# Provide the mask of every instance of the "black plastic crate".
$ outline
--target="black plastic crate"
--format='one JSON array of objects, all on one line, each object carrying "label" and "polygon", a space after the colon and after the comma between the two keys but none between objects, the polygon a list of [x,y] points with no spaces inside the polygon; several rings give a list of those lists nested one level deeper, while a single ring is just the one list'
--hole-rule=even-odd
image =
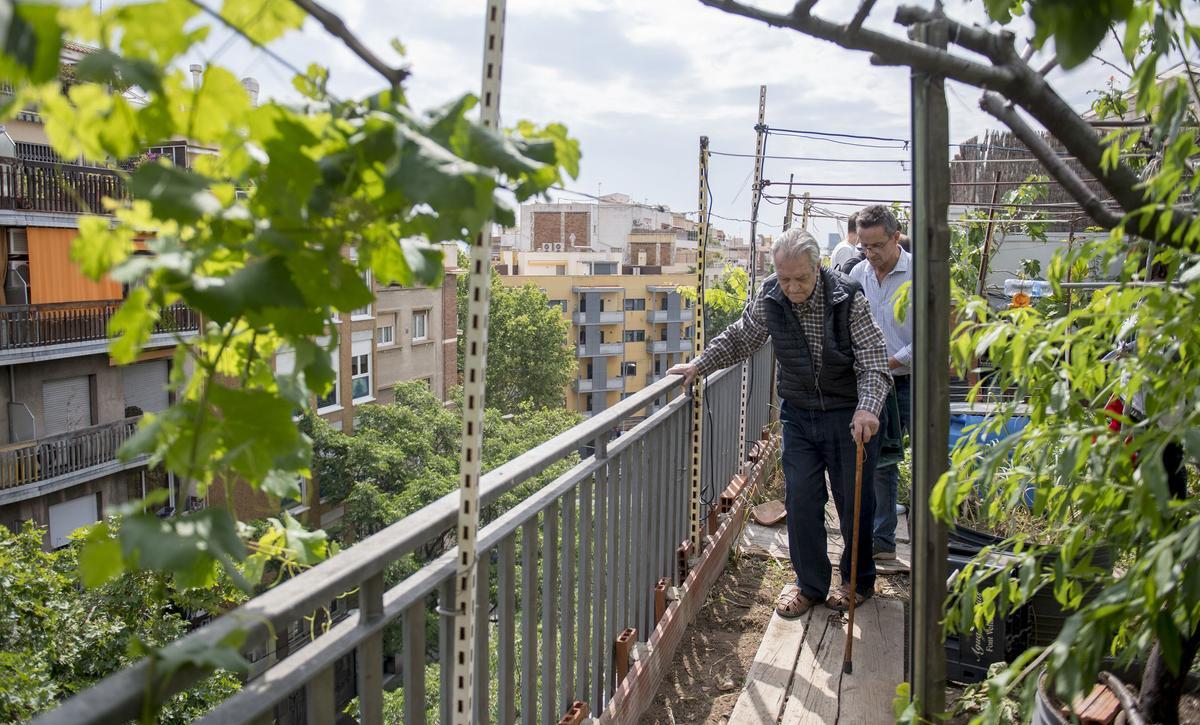
[{"label": "black plastic crate", "polygon": [[[945,647],[947,662],[947,676],[952,680],[960,682],[977,682],[985,678],[988,666],[996,662],[1010,661],[1028,647],[1032,633],[1032,624],[1029,606],[1023,606],[1007,615],[996,614],[982,631],[975,631],[947,637]],[[962,554],[951,554],[948,558],[949,569],[953,572],[961,570],[972,557]]]}]

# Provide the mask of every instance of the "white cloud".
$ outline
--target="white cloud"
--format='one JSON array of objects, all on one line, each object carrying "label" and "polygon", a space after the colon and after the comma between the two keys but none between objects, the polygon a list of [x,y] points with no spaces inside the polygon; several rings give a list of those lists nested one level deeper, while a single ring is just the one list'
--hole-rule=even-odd
[{"label": "white cloud", "polygon": [[[707,134],[715,150],[752,152],[759,84],[768,85],[768,125],[907,138],[909,134],[909,83],[906,69],[872,67],[865,53],[850,52],[818,40],[704,7],[696,0],[508,0],[502,115],[507,120],[563,121],[583,141],[584,159],[579,189],[621,191],[683,209],[695,208],[696,139]],[[345,0],[336,6],[350,27],[389,62],[400,62],[387,46],[394,35],[406,45],[413,75],[405,89],[416,107],[425,108],[478,88],[484,0],[390,3]],[[301,69],[314,60],[331,66],[334,91],[347,97],[378,89],[382,82],[341,44],[310,21],[302,31],[276,44],[279,51]],[[772,160],[767,163],[767,177],[777,181],[795,173],[799,181],[899,181],[908,178],[901,166],[802,163]],[[749,215],[749,193],[743,184],[752,160],[714,157],[712,183],[719,215],[743,218]],[[977,108],[979,90],[952,84],[947,94],[955,142],[997,125]],[[769,154],[838,157],[903,157],[907,152],[860,148],[771,136]],[[262,76],[264,95],[291,96],[279,70],[260,72],[266,61],[236,43],[221,60],[236,70],[246,66]],[[1074,105],[1087,103],[1086,89],[1099,87],[1111,72],[1096,65],[1050,76]],[[880,0],[866,25],[899,36],[904,32],[891,21],[900,0]],[[823,0],[816,9],[823,17],[843,21],[852,15],[859,0]],[[980,2],[953,0],[946,11],[954,17],[986,23]],[[758,0],[761,7],[784,12],[790,10],[793,0]],[[783,208],[763,205],[763,218],[778,225]],[[590,50],[572,52],[575,39]],[[220,34],[209,45],[210,52],[224,37]],[[878,195],[904,190],[876,189]]]}]

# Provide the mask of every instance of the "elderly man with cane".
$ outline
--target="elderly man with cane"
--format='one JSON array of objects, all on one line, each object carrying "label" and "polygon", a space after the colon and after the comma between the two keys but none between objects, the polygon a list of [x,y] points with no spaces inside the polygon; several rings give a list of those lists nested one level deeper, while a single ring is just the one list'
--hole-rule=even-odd
[{"label": "elderly man with cane", "polygon": [[[766,280],[739,320],[711,341],[699,359],[672,367],[667,374],[681,374],[689,385],[695,378],[744,361],[769,340],[773,341],[777,365],[777,391],[782,400],[783,450],[782,456],[790,556],[797,579],[780,593],[775,610],[785,618],[799,617],[821,601],[837,611],[849,609],[853,591],[858,605],[874,593],[875,571],[870,538],[875,507],[873,486],[859,486],[862,505],[854,522],[856,455],[860,446],[865,450],[861,478],[871,482],[879,446],[879,417],[891,385],[885,342],[859,286],[843,275],[822,268],[819,244],[805,231],[792,228],[775,241],[772,249],[776,272]],[[831,571],[824,522],[827,472],[845,545],[840,561],[840,586],[830,595]],[[852,569],[857,582],[851,587]]]}]

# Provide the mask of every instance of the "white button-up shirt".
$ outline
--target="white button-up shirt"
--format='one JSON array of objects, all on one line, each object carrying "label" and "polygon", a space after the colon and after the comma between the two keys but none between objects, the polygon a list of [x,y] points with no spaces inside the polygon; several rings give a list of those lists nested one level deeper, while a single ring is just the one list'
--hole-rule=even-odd
[{"label": "white button-up shirt", "polygon": [[873,317],[883,332],[887,353],[901,365],[891,370],[893,377],[911,374],[912,352],[912,309],[910,292],[904,323],[898,320],[895,313],[895,298],[903,285],[912,280],[911,254],[901,247],[899,259],[893,269],[880,282],[869,261],[863,260],[851,270],[849,277],[860,284],[869,303]]}]

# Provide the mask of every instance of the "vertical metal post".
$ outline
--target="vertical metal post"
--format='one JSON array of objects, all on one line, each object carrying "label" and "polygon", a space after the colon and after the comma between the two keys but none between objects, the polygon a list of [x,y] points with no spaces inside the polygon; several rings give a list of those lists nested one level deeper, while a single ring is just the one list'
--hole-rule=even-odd
[{"label": "vertical metal post", "polygon": [[[709,204],[708,195],[708,137],[703,135],[700,139],[699,164],[699,252],[697,262],[697,280],[696,284],[697,304],[695,326],[695,354],[697,358],[702,354],[704,346],[704,321],[706,309],[705,296],[705,273],[707,245]],[[701,473],[703,405],[705,381],[698,378],[692,389],[692,405],[693,423],[691,441],[691,488],[690,511],[690,538],[694,554],[698,556],[703,544],[701,521],[701,488],[703,484]]]},{"label": "vertical metal post", "polygon": [[[756,150],[752,192],[752,205],[750,222],[751,252],[749,286],[747,293],[747,300],[753,299],[756,279],[757,255],[756,230],[760,203],[762,195],[762,181],[767,130],[765,118],[766,85],[761,85],[760,92],[756,133]],[[748,409],[749,377],[749,368],[743,364],[741,371],[740,382],[739,441],[745,441]],[[745,452],[743,448],[739,453],[739,461],[744,459]],[[789,186],[789,210],[790,208],[790,184]]]},{"label": "vertical metal post", "polygon": [[[484,411],[488,315],[490,298],[490,222],[486,222],[473,242],[470,252],[469,288],[464,365],[463,431],[460,462],[460,504],[457,529],[459,553],[455,590],[453,706],[450,714],[455,724],[466,725],[472,720],[473,706],[474,652],[477,579],[476,556],[476,537],[479,521],[478,507],[479,495],[477,486],[481,471],[482,430]],[[487,0],[483,54],[481,105],[481,124],[492,129],[498,128],[505,12],[507,0]]]},{"label": "vertical metal post", "polygon": [[791,192],[794,181],[794,174],[789,174],[788,193],[785,210],[785,214],[782,227],[783,232],[790,229],[794,212],[793,207],[794,197]]},{"label": "vertical metal post", "polygon": [[[948,113],[943,78],[914,71],[911,78],[912,98],[914,233],[914,350],[913,503],[912,616],[910,658],[911,692],[922,720],[933,720],[944,708],[945,658],[940,617],[946,594],[947,560],[947,534],[945,525],[933,518],[930,509],[931,490],[946,469],[949,420],[949,230],[947,221],[949,198],[949,151]],[[946,47],[947,33],[945,26],[935,22],[916,26],[914,39],[936,47]]]},{"label": "vertical metal post", "polygon": [[[357,685],[362,722],[369,723],[383,721],[383,633],[379,631],[366,639],[357,649]],[[360,626],[367,627],[373,625],[383,617],[384,577],[382,572],[369,578],[361,584],[359,594]]]}]

